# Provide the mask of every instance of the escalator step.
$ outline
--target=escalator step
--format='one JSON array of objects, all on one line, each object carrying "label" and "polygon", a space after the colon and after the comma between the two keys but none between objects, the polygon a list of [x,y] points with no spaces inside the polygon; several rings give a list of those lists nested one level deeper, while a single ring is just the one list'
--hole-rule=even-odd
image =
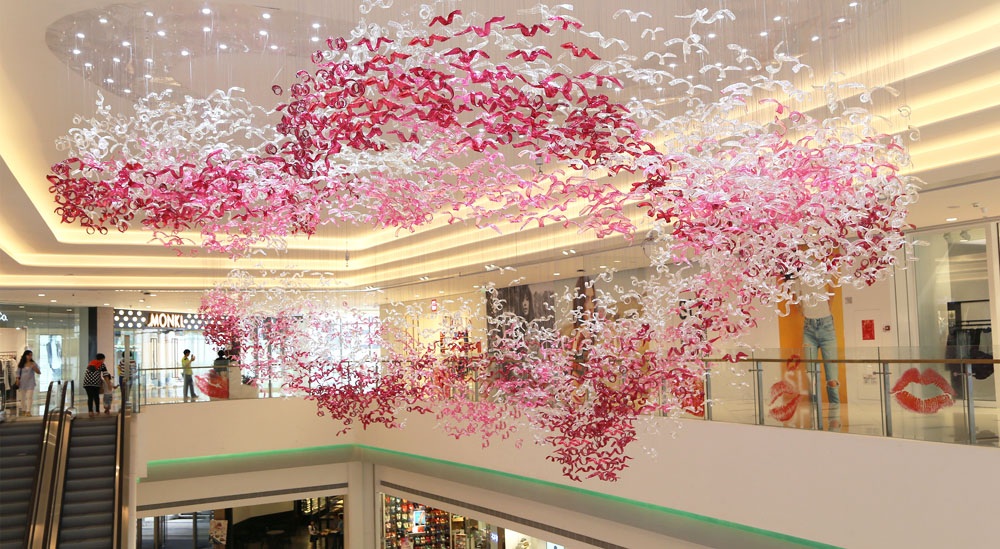
[{"label": "escalator step", "polygon": [[72,446],[77,447],[84,447],[98,445],[114,445],[117,439],[116,434],[112,432],[113,433],[98,433],[81,435],[76,433],[71,434]]},{"label": "escalator step", "polygon": [[65,478],[67,480],[73,480],[86,478],[90,478],[114,476],[115,468],[113,464],[109,465],[92,466],[80,467],[74,467],[67,470]]},{"label": "escalator step", "polygon": [[17,549],[21,548],[23,543],[23,539],[17,539],[19,540],[7,541],[0,541],[0,549]]},{"label": "escalator step", "polygon": [[40,432],[25,432],[21,433],[0,436],[0,445],[5,447],[10,446],[33,446],[37,448],[40,441]]},{"label": "escalator step", "polygon": [[60,549],[106,549],[112,546],[112,537],[104,537],[100,538],[86,539],[75,541],[60,542],[59,545]]},{"label": "escalator step", "polygon": [[114,439],[112,436],[112,443],[107,444],[79,446],[75,444],[75,440],[72,440],[68,454],[70,459],[75,457],[108,456],[114,457],[115,453],[115,446]]},{"label": "escalator step", "polygon": [[37,461],[37,456],[33,453],[28,454],[22,454],[14,456],[9,456],[3,457],[3,467],[0,471],[0,478],[5,477],[5,469],[10,468],[19,467],[29,465],[33,468]]},{"label": "escalator step", "polygon": [[29,455],[33,456],[37,455],[38,449],[38,440],[31,444],[10,444],[0,443],[0,457],[4,458]]},{"label": "escalator step", "polygon": [[21,481],[26,480],[30,483],[33,479],[35,466],[34,464],[11,466],[13,465],[8,465],[7,460],[4,460],[2,469],[0,467],[0,488],[5,489],[12,488],[12,484]]},{"label": "escalator step", "polygon": [[0,512],[2,512],[3,507],[14,502],[26,502],[30,500],[32,491],[31,486],[25,488],[16,490],[4,491],[3,493],[2,502],[0,502]]},{"label": "escalator step", "polygon": [[[19,514],[26,514],[29,502],[27,498],[20,499],[10,498],[9,500],[5,494],[3,500],[0,500],[0,515]],[[29,496],[30,498],[30,491],[28,491]]]},{"label": "escalator step", "polygon": [[67,460],[67,471],[82,467],[114,466],[115,462],[115,457],[114,453],[107,455],[81,456],[73,458]]},{"label": "escalator step", "polygon": [[2,534],[2,530],[8,528],[16,528],[22,531],[22,534],[25,526],[27,513],[26,512],[26,507],[21,513],[12,513],[0,515],[0,539],[4,539]]},{"label": "escalator step", "polygon": [[112,487],[105,489],[90,490],[75,492],[65,492],[63,499],[64,504],[69,503],[81,503],[88,502],[98,504],[105,502],[113,501],[114,496]]},{"label": "escalator step", "polygon": [[0,529],[0,541],[18,540],[17,541],[23,540],[25,532],[26,513],[25,515],[20,515],[21,523],[13,526],[5,526]]},{"label": "escalator step", "polygon": [[114,518],[112,511],[109,509],[103,512],[93,512],[81,514],[69,515],[63,515],[59,527],[63,530],[70,528],[77,527],[101,525],[111,525]]},{"label": "escalator step", "polygon": [[113,510],[113,502],[108,501],[104,504],[92,502],[64,503],[62,510],[62,516],[73,516],[97,512],[109,512]]},{"label": "escalator step", "polygon": [[37,436],[40,436],[42,425],[42,421],[18,421],[0,425],[0,441],[4,441],[10,436],[33,433]]},{"label": "escalator step", "polygon": [[65,528],[60,528],[59,537],[59,547],[65,547],[67,542],[75,541],[79,541],[103,538],[107,540],[107,548],[111,547],[111,538],[113,527],[110,520],[105,524],[80,526]]},{"label": "escalator step", "polygon": [[68,480],[64,481],[64,493],[68,494],[72,492],[96,490],[114,485],[114,476],[106,476],[104,477],[82,478],[78,479]]}]

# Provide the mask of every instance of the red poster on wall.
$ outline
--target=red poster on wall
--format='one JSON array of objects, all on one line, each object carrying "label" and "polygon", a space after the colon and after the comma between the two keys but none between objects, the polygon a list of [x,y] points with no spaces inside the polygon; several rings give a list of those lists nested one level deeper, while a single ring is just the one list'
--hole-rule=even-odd
[{"label": "red poster on wall", "polygon": [[875,340],[874,320],[870,319],[865,319],[861,321],[862,333],[862,340],[867,341]]}]

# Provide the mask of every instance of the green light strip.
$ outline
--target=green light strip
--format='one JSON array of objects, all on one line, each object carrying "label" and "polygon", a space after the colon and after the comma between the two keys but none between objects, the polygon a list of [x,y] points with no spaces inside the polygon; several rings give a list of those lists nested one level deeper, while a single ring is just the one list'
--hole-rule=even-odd
[{"label": "green light strip", "polygon": [[714,525],[767,537],[807,547],[827,549],[842,549],[837,546],[814,541],[786,534],[681,510],[613,495],[578,487],[566,485],[525,476],[462,463],[361,444],[339,444],[301,448],[285,449],[158,460],[147,462],[147,468],[162,465],[188,464],[241,458],[285,455],[299,453],[326,451],[340,449],[365,450],[459,468],[562,490],[672,515],[699,521]]}]

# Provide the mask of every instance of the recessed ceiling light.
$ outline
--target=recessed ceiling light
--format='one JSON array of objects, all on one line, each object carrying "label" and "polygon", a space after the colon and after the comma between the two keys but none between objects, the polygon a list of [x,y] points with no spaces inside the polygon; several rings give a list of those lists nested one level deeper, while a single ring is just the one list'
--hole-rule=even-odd
[{"label": "recessed ceiling light", "polygon": [[155,297],[158,295],[154,293],[152,293],[148,295],[150,295],[150,297]]},{"label": "recessed ceiling light", "polygon": [[664,89],[662,87],[658,87],[657,86],[656,91],[660,92]]},{"label": "recessed ceiling light", "polygon": [[150,17],[154,16],[154,13],[152,11],[148,11],[148,9],[145,13],[146,16]]},{"label": "recessed ceiling light", "polygon": [[842,17],[840,18],[838,18],[837,21],[838,23],[842,23],[846,22],[846,18]]},{"label": "recessed ceiling light", "polygon": [[139,302],[144,303],[145,301],[145,299],[139,299]]},{"label": "recessed ceiling light", "polygon": [[319,41],[319,37],[315,36],[314,36],[309,39],[313,42],[317,42]]},{"label": "recessed ceiling light", "polygon": [[201,9],[201,13],[206,15],[211,14],[211,9],[206,7]]},{"label": "recessed ceiling light", "polygon": [[81,32],[77,32],[75,36],[80,39],[84,39],[85,38],[85,34]]},{"label": "recessed ceiling light", "polygon": [[186,50],[181,50],[180,54],[185,57],[189,55],[190,53],[189,51],[185,49]]},{"label": "recessed ceiling light", "polygon": [[277,50],[278,48],[279,47],[275,44],[271,44],[270,47],[271,50]]},{"label": "recessed ceiling light", "polygon": [[55,299],[50,299],[50,302],[55,303],[58,301]]},{"label": "recessed ceiling light", "polygon": [[269,33],[265,30],[262,29],[258,31],[258,34],[261,36],[267,36],[268,34]]},{"label": "recessed ceiling light", "polygon": [[607,268],[606,265],[602,265],[599,267],[603,269]]},{"label": "recessed ceiling light", "polygon": [[748,70],[752,70],[753,67],[749,65],[748,65],[744,67],[744,69],[750,71]]},{"label": "recessed ceiling light", "polygon": [[687,75],[686,78],[687,79],[689,80],[694,78],[694,76],[692,75]]},{"label": "recessed ceiling light", "polygon": [[87,63],[84,63],[84,67],[87,68],[92,68],[93,66],[93,64],[89,62],[85,62]]},{"label": "recessed ceiling light", "polygon": [[711,38],[715,38],[717,36],[716,33],[710,33],[706,36],[711,39]]},{"label": "recessed ceiling light", "polygon": [[262,18],[265,19],[269,19],[271,18],[271,14],[267,12],[263,12],[265,13],[262,13]]},{"label": "recessed ceiling light", "polygon": [[779,15],[775,16],[774,16],[772,20],[776,22],[781,21],[782,17]]},{"label": "recessed ceiling light", "polygon": [[553,276],[560,276],[560,273],[559,272],[555,272],[554,271]]},{"label": "recessed ceiling light", "polygon": [[671,68],[676,68],[677,66],[677,64],[675,63],[670,63],[668,66]]},{"label": "recessed ceiling light", "polygon": [[127,47],[131,46],[131,43],[128,41],[122,41],[121,45],[125,47]]},{"label": "recessed ceiling light", "polygon": [[315,22],[311,24],[313,29],[318,29],[320,28],[320,24],[318,22]]},{"label": "recessed ceiling light", "polygon": [[102,24],[106,24],[108,21],[108,19],[104,17],[101,17],[97,20]]},{"label": "recessed ceiling light", "polygon": [[951,217],[946,219],[947,222],[953,222],[958,220],[959,219],[955,217]]},{"label": "recessed ceiling light", "polygon": [[83,52],[80,51],[82,50],[76,49],[72,49],[74,50],[71,50],[74,55],[78,55]]},{"label": "recessed ceiling light", "polygon": [[104,303],[103,306],[110,306],[110,304],[108,303]]},{"label": "recessed ceiling light", "polygon": [[769,34],[768,33],[767,31],[761,31],[759,34],[760,36],[765,37]]},{"label": "recessed ceiling light", "polygon": [[153,63],[153,59],[151,58],[145,58],[145,62],[150,64]]},{"label": "recessed ceiling light", "polygon": [[850,7],[856,7],[858,4],[859,3],[855,1],[855,2],[848,3]]},{"label": "recessed ceiling light", "polygon": [[152,75],[150,74],[145,74],[144,77],[146,79],[152,79]]},{"label": "recessed ceiling light", "polygon": [[167,34],[166,33],[164,30],[158,30],[156,33],[158,36],[163,37]]},{"label": "recessed ceiling light", "polygon": [[820,40],[820,37],[817,35],[815,35],[810,39],[814,42]]},{"label": "recessed ceiling light", "polygon": [[211,30],[211,28],[207,26],[205,26],[202,28],[203,32],[210,32]]},{"label": "recessed ceiling light", "polygon": [[40,294],[36,294],[40,297],[43,297],[47,294],[42,293],[38,293]]},{"label": "recessed ceiling light", "polygon": [[223,50],[225,50],[229,47],[227,45],[223,43],[224,44],[219,44],[219,48]]},{"label": "recessed ceiling light", "polygon": [[121,91],[126,94],[130,94],[131,92],[132,91],[128,88],[126,88]]},{"label": "recessed ceiling light", "polygon": [[105,81],[105,82],[110,84],[114,83],[114,80],[110,78],[106,78]]},{"label": "recessed ceiling light", "polygon": [[568,251],[572,254],[573,254],[577,253],[575,249],[571,249]]}]

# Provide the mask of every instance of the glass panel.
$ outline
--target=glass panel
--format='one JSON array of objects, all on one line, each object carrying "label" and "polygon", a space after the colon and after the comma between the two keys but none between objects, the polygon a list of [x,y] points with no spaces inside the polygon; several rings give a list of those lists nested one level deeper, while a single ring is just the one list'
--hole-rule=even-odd
[{"label": "glass panel", "polygon": [[953,383],[946,366],[939,364],[916,363],[912,364],[892,364],[889,368],[891,375],[887,376],[889,391],[891,395],[890,408],[892,428],[890,433],[895,437],[938,442],[965,443],[969,442],[969,429],[965,386],[960,383]]}]

